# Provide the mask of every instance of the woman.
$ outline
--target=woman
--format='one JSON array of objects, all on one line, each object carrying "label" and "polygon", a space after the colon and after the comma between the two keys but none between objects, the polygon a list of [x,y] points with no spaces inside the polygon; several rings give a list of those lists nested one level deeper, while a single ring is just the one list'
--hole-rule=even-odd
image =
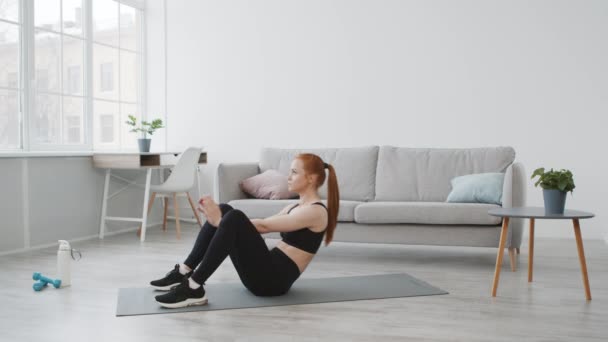
[{"label": "woman", "polygon": [[[173,308],[207,304],[207,298],[203,285],[225,259],[229,255],[243,284],[256,296],[275,296],[285,294],[311,261],[319,248],[324,236],[326,246],[331,242],[336,225],[339,206],[339,192],[336,175],[333,166],[326,164],[318,155],[306,153],[297,155],[292,162],[288,182],[288,189],[299,194],[299,203],[288,205],[278,213],[265,219],[250,219],[241,211],[226,204],[217,205],[209,195],[200,199],[198,209],[206,218],[206,222],[202,227],[190,255],[182,264],[178,264],[163,278],[149,283],[158,290],[170,290],[165,294],[155,297],[162,307]],[[283,239],[270,251],[261,234],[278,231]],[[321,203],[318,188],[324,184],[326,178],[325,167],[328,171],[328,207]]]}]

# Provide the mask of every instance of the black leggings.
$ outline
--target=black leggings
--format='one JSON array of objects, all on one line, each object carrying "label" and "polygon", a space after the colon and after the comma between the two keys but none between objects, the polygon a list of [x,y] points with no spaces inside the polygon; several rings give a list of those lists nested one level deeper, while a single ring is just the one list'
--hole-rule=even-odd
[{"label": "black leggings", "polygon": [[210,277],[225,259],[229,255],[242,282],[248,290],[257,296],[275,296],[285,294],[300,275],[298,265],[279,249],[275,247],[270,251],[263,238],[254,225],[243,212],[237,209],[233,209],[230,205],[223,203],[219,205],[222,213],[222,218],[217,228],[207,222],[201,228],[192,251],[184,263],[192,269],[196,269],[191,278],[197,283],[202,284]]}]

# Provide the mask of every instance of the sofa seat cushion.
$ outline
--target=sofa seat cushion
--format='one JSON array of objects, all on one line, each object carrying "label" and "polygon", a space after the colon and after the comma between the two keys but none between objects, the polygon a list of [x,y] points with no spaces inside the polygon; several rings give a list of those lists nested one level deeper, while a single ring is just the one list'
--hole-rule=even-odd
[{"label": "sofa seat cushion", "polygon": [[356,223],[379,224],[435,224],[458,225],[464,224],[483,225],[496,225],[501,223],[501,218],[488,215],[488,210],[494,208],[500,208],[500,206],[494,204],[478,203],[457,203],[435,202],[387,202],[376,201],[359,204],[355,209],[354,215]]},{"label": "sofa seat cushion", "polygon": [[[243,211],[250,219],[257,218],[265,218],[276,214],[282,210],[286,205],[298,203],[299,199],[270,200],[263,199],[239,199],[227,202],[234,208]],[[357,201],[341,200],[338,216],[338,222],[353,222],[355,207],[364,202]],[[327,200],[320,200],[323,204],[327,205]]]}]

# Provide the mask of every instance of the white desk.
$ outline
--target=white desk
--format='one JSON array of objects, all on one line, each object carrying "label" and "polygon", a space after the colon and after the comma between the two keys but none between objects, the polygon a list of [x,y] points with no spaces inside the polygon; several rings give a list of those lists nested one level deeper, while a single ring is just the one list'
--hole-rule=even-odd
[{"label": "white desk", "polygon": [[[130,152],[97,152],[93,154],[93,167],[106,169],[100,227],[99,234],[99,238],[103,240],[105,233],[107,220],[120,221],[140,222],[142,227],[140,241],[145,241],[145,236],[147,225],[148,200],[150,188],[152,170],[158,170],[160,182],[161,184],[164,180],[162,169],[173,167],[178,159],[178,155],[182,152],[150,152],[146,153]],[[141,187],[133,181],[112,174],[111,169],[134,170],[146,171],[146,180],[144,186],[144,193],[142,217],[127,217],[107,216],[107,202],[112,198],[128,188],[130,185]],[[112,194],[108,196],[109,184],[112,176],[128,184],[123,187]],[[199,164],[206,164],[207,160],[207,153],[202,151],[199,160]],[[199,193],[200,194],[199,168],[197,165],[197,175],[196,180]]]}]

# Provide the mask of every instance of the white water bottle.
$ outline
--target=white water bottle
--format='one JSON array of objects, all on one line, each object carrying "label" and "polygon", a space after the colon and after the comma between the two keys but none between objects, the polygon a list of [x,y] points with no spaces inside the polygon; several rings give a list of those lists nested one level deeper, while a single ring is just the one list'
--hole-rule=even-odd
[{"label": "white water bottle", "polygon": [[72,260],[71,252],[71,248],[69,242],[64,240],[59,240],[59,248],[57,254],[57,278],[61,280],[61,287],[71,286],[71,258]]}]

